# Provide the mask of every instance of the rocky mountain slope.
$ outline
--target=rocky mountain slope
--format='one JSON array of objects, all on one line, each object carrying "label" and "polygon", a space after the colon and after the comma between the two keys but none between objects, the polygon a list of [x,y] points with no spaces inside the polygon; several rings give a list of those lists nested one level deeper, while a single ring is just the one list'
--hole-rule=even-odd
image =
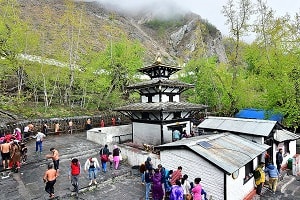
[{"label": "rocky mountain slope", "polygon": [[[94,1],[75,1],[78,6],[84,4],[90,22],[95,29],[86,36],[86,40],[92,45],[101,49],[101,45],[93,40],[99,32],[103,32],[104,36],[106,34],[102,27],[110,23],[112,12],[114,16],[113,25],[126,32],[128,36],[134,39],[138,39],[145,47],[147,56],[144,61],[151,62],[159,51],[169,62],[176,63],[179,59],[186,62],[194,56],[195,52],[200,48],[206,49],[205,54],[209,56],[213,55],[218,57],[219,61],[226,62],[227,60],[221,34],[216,28],[198,15],[187,12],[183,12],[169,4],[161,4],[160,9],[163,7],[168,10],[172,10],[172,15],[167,17],[165,11],[154,10],[149,8],[140,10],[135,12],[125,12],[122,10],[107,6]],[[19,0],[22,9],[22,13],[24,18],[33,22],[36,27],[45,22],[41,16],[45,14],[45,9],[51,9],[51,15],[61,16],[66,8],[65,1],[61,0]]]}]

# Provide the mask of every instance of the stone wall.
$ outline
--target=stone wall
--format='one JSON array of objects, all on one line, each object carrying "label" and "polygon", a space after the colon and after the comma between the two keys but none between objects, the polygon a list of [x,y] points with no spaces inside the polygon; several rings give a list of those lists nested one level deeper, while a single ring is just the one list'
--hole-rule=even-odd
[{"label": "stone wall", "polygon": [[68,127],[68,123],[71,119],[72,120],[74,128],[75,133],[76,131],[81,132],[85,130],[86,121],[90,118],[92,123],[92,127],[100,127],[100,122],[102,118],[105,122],[105,126],[112,126],[112,122],[111,121],[112,117],[116,117],[114,118],[120,117],[121,121],[120,123],[116,123],[116,125],[128,124],[130,121],[126,116],[109,113],[109,114],[100,115],[92,116],[80,116],[64,118],[57,118],[41,119],[23,120],[13,121],[5,124],[1,124],[0,127],[0,136],[1,136],[7,133],[12,133],[14,129],[15,128],[20,128],[22,132],[26,126],[30,123],[34,125],[34,132],[41,131],[42,127],[42,126],[46,121],[49,128],[48,133],[53,135],[54,131],[54,126],[57,121],[60,125],[60,133],[62,134],[67,133]]}]

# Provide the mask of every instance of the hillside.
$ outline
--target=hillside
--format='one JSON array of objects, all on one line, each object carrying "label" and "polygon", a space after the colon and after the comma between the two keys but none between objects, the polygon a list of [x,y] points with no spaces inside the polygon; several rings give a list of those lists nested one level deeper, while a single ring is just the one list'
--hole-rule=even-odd
[{"label": "hillside", "polygon": [[[161,17],[162,13],[153,12],[153,10],[145,10],[142,14],[139,12],[129,14],[118,10],[113,10],[99,3],[90,1],[84,2],[76,2],[78,8],[85,8],[88,20],[93,30],[87,35],[85,35],[85,40],[93,47],[101,50],[103,44],[99,43],[99,40],[94,40],[100,36],[106,38],[111,34],[103,27],[114,26],[114,29],[119,29],[127,33],[130,38],[139,40],[146,49],[146,54],[145,63],[151,63],[158,51],[169,61],[174,63],[179,59],[186,62],[190,59],[197,48],[205,47],[207,56],[217,56],[220,61],[225,62],[227,60],[221,34],[216,28],[205,20],[201,19],[201,16],[189,12],[176,13],[169,17]],[[60,16],[65,12],[66,6],[65,1],[61,0],[44,1],[34,0],[19,0],[22,8],[22,14],[26,21],[32,23],[38,30],[42,24],[44,28],[46,22],[50,30],[51,26],[56,24],[54,16]],[[162,6],[175,10],[171,5],[162,4]],[[51,21],[47,20],[50,16],[53,20]]]},{"label": "hillside", "polygon": [[[227,60],[220,32],[200,16],[189,12],[183,11],[172,5],[161,3],[157,9],[146,8],[132,12],[125,11],[90,1],[50,0],[15,0],[19,5],[7,2],[2,2],[1,9],[12,9],[8,16],[2,11],[2,16],[16,32],[16,35],[11,34],[9,25],[2,28],[5,43],[1,44],[2,55],[8,58],[2,60],[3,67],[1,83],[1,92],[2,98],[0,109],[3,113],[1,118],[15,119],[14,114],[20,118],[24,117],[36,118],[56,115],[67,116],[84,114],[112,108],[119,104],[126,103],[129,99],[123,98],[125,93],[124,86],[132,83],[135,70],[128,76],[124,75],[131,66],[133,62],[122,65],[125,73],[117,70],[112,70],[117,79],[112,76],[100,77],[93,73],[103,67],[97,59],[101,53],[107,51],[109,43],[114,43],[124,36],[132,41],[137,40],[146,50],[142,61],[135,65],[135,69],[152,63],[158,52],[164,57],[163,61],[173,65],[185,65],[192,57],[211,56],[216,56],[220,62],[226,62]],[[15,23],[14,14],[20,12],[21,20]],[[87,72],[75,74],[73,65],[81,70]],[[5,62],[12,55],[12,62]],[[125,60],[130,60],[130,56],[126,55]],[[126,43],[132,46],[133,43]]]}]

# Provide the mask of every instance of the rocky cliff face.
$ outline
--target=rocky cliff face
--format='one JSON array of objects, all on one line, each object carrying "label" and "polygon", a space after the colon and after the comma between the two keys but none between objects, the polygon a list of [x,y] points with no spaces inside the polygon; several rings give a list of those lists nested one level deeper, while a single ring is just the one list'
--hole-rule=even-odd
[{"label": "rocky cliff face", "polygon": [[[90,21],[95,28],[95,33],[91,32],[88,40],[92,43],[96,33],[104,30],[100,27],[110,22],[111,13],[114,13],[114,26],[116,26],[120,29],[125,31],[129,37],[137,39],[143,44],[146,49],[146,62],[152,62],[159,51],[169,62],[175,64],[178,59],[182,60],[186,62],[194,56],[200,56],[194,53],[200,48],[205,49],[205,55],[210,56],[216,56],[220,62],[226,62],[227,60],[221,34],[216,28],[209,24],[198,15],[192,13],[184,12],[173,13],[171,17],[166,16],[161,12],[154,12],[151,9],[129,13],[119,9],[118,10],[110,8],[100,3],[88,1],[74,1],[78,4],[84,4]],[[65,8],[64,0],[48,0],[44,1],[34,0],[19,0],[22,6],[23,14],[28,18],[35,19],[40,23],[44,23],[38,19],[40,19],[39,15],[43,14],[42,6],[52,7],[56,15],[60,16]],[[167,9],[178,10],[170,6],[164,5]],[[94,47],[101,44],[93,43]]]}]

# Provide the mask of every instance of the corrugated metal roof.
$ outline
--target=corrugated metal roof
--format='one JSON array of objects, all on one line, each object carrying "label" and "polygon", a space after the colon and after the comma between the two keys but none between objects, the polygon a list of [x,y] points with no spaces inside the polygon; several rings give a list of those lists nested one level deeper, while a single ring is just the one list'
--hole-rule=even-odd
[{"label": "corrugated metal roof", "polygon": [[296,140],[300,138],[300,135],[295,134],[289,131],[283,129],[281,130],[276,130],[274,136],[274,140],[279,141],[277,142],[291,141]]},{"label": "corrugated metal roof", "polygon": [[218,130],[225,131],[242,133],[261,136],[269,136],[269,135],[272,131],[276,125],[277,121],[264,120],[256,119],[243,119],[239,118],[219,117],[208,117],[202,122],[197,126],[200,128],[205,129]]},{"label": "corrugated metal roof", "polygon": [[[248,140],[239,136],[229,133],[223,133],[219,134],[209,135],[204,135],[181,140],[174,142],[158,146],[157,148],[163,150],[164,148],[173,149],[171,148],[177,149],[178,146],[185,146],[210,162],[218,166],[222,169],[227,173],[232,173],[244,166],[251,161],[268,149],[270,146],[263,144],[259,144]],[[202,145],[196,144],[204,140],[208,145]]]}]

